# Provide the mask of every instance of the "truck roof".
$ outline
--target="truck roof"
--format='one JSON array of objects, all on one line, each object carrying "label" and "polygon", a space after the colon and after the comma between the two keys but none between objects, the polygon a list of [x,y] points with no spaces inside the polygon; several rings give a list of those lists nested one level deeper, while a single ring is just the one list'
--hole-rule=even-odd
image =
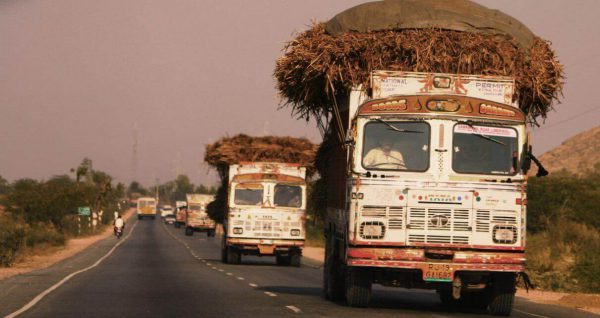
[{"label": "truck roof", "polygon": [[189,203],[194,203],[207,204],[213,201],[214,201],[215,197],[214,195],[204,194],[187,194],[186,196],[188,204]]},{"label": "truck roof", "polygon": [[229,180],[233,180],[235,176],[239,175],[256,174],[285,175],[302,179],[306,179],[306,167],[303,167],[298,164],[294,163],[261,162],[242,162],[242,163],[231,165],[229,167]]}]

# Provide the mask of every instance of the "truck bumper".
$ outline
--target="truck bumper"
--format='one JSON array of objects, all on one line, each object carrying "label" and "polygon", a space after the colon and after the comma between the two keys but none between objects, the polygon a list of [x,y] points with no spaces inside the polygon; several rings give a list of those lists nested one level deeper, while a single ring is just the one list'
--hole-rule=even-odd
[{"label": "truck bumper", "polygon": [[234,238],[227,238],[227,245],[236,247],[245,254],[260,255],[268,255],[287,254],[291,251],[296,251],[301,252],[301,250],[304,245],[304,240],[286,240],[276,239],[278,240],[270,239],[256,239]]},{"label": "truck bumper", "polygon": [[365,267],[380,267],[400,269],[419,269],[423,272],[433,264],[442,264],[449,265],[453,273],[461,271],[494,272],[523,272],[525,268],[525,257],[523,252],[479,251],[428,250],[423,249],[403,248],[380,248],[352,247],[348,249],[347,258],[347,264],[350,266]]}]

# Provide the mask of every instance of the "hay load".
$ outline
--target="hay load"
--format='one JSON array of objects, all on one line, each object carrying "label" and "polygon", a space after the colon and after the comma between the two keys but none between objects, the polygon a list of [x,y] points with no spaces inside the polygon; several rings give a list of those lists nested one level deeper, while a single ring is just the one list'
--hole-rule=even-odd
[{"label": "hay load", "polygon": [[274,75],[277,81],[277,87],[284,103],[291,106],[295,115],[307,119],[330,114],[335,103],[341,104],[350,88],[358,84],[369,89],[369,75],[374,70],[384,70],[510,76],[516,79],[516,98],[531,123],[537,123],[540,118],[544,119],[561,94],[564,76],[562,67],[548,42],[534,35],[520,22],[496,10],[491,10],[467,0],[438,1],[430,0],[391,0],[372,2],[349,9],[339,14],[327,23],[316,23],[308,30],[301,33],[285,46],[284,55],[277,60]]},{"label": "hay load", "polygon": [[227,203],[228,169],[229,165],[242,162],[266,162],[297,163],[307,168],[307,174],[309,175],[315,172],[314,164],[315,156],[318,146],[304,138],[282,137],[273,136],[253,137],[242,134],[231,137],[225,137],[212,144],[207,145],[204,159],[208,164],[217,169],[221,180],[221,184],[214,201],[208,205],[208,214],[215,220],[222,222]]}]

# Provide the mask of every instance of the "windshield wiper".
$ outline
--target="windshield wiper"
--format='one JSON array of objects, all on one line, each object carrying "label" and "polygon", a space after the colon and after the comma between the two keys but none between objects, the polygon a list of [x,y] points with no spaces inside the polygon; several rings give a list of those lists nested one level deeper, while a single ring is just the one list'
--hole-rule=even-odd
[{"label": "windshield wiper", "polygon": [[421,131],[411,130],[403,129],[395,127],[387,122],[379,118],[377,118],[374,120],[382,123],[389,127],[388,129],[398,132],[419,133],[424,133]]},{"label": "windshield wiper", "polygon": [[489,136],[478,133],[475,132],[476,130],[471,121],[464,121],[460,123],[463,123],[467,125],[472,128],[474,132],[473,134],[487,140],[497,143],[501,145],[506,146],[506,143],[496,139]]}]

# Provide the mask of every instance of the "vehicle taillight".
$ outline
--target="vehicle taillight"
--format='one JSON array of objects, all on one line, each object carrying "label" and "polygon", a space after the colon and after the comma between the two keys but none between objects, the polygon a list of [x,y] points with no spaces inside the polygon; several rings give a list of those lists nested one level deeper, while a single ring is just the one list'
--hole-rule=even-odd
[{"label": "vehicle taillight", "polygon": [[516,198],[516,204],[519,205],[527,205],[527,199]]}]

